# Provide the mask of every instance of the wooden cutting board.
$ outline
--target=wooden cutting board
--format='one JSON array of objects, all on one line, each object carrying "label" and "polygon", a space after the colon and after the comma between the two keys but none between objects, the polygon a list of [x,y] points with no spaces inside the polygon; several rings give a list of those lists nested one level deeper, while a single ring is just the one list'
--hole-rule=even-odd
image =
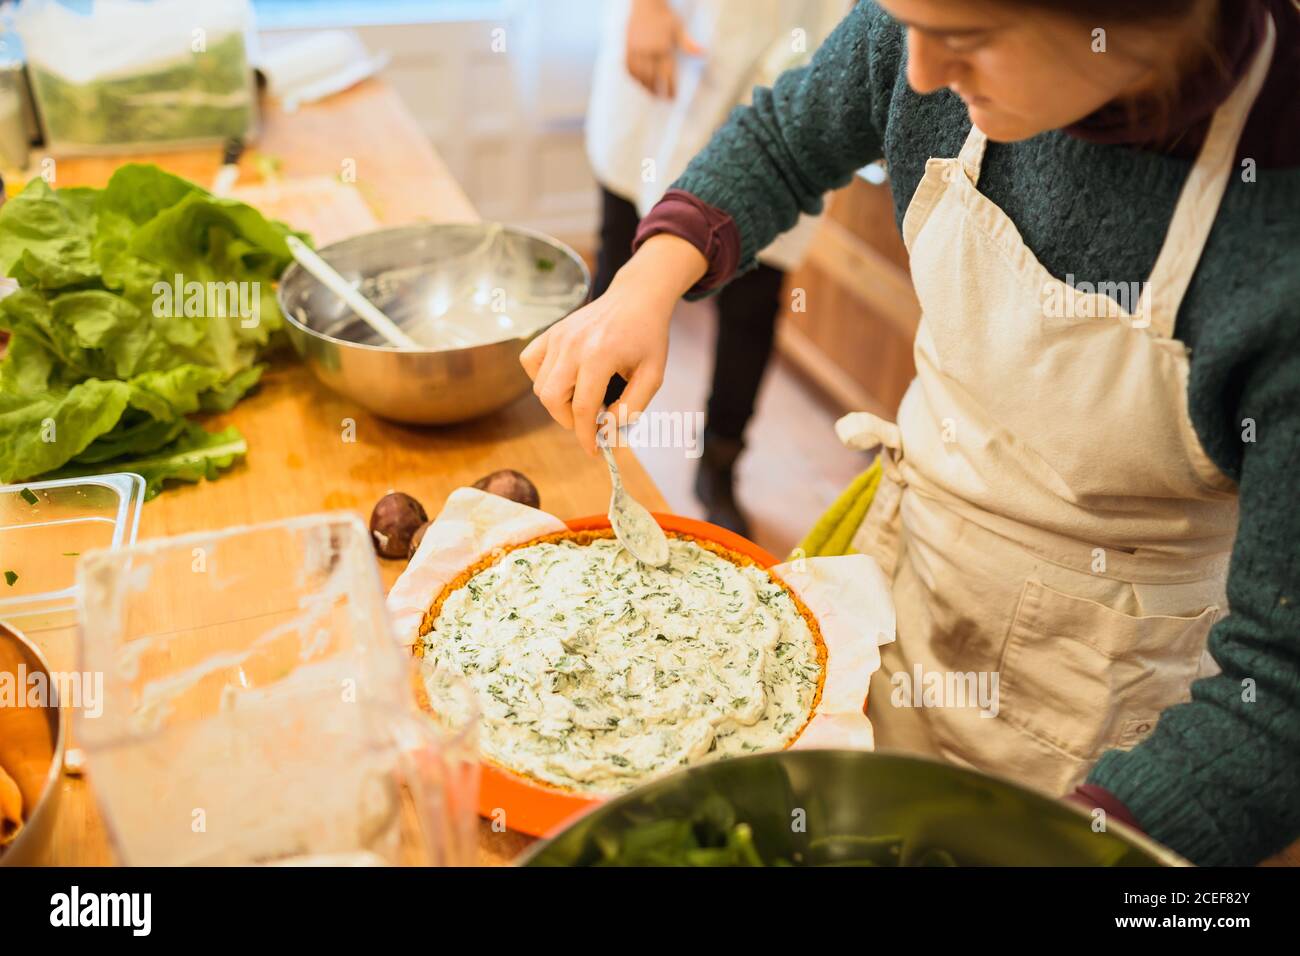
[{"label": "wooden cutting board", "polygon": [[323,176],[281,180],[271,180],[246,186],[237,184],[230,196],[253,206],[265,216],[283,221],[295,229],[309,234],[317,248],[379,228],[379,223],[356,186]]}]

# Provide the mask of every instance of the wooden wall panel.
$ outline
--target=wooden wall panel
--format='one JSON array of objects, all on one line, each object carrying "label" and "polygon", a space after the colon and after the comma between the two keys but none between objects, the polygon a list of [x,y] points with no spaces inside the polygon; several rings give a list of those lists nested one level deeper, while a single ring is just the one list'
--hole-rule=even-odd
[{"label": "wooden wall panel", "polygon": [[787,302],[795,302],[794,290],[803,289],[804,312],[792,312],[784,318],[778,340],[781,353],[823,390],[833,403],[847,410],[869,410],[891,418],[914,373],[912,347],[919,310],[907,268],[907,253],[895,224],[889,188],[857,179],[831,197],[830,208],[802,266],[787,277]]}]

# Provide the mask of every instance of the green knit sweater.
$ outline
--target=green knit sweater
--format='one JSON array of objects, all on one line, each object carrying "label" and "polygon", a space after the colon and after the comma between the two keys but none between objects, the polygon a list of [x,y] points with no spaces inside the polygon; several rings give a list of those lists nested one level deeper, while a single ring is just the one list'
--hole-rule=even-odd
[{"label": "green knit sweater", "polygon": [[[1295,492],[1300,466],[1300,168],[1258,170],[1254,183],[1233,177],[1177,321],[1176,335],[1191,348],[1189,399],[1192,422],[1209,456],[1240,485],[1240,521],[1228,578],[1229,614],[1214,627],[1208,645],[1223,674],[1194,683],[1191,701],[1166,710],[1151,737],[1131,750],[1107,752],[1088,777],[1123,801],[1148,833],[1199,864],[1251,864],[1300,837],[1300,511]],[[755,253],[795,222],[798,212],[820,212],[823,194],[846,184],[856,169],[883,156],[887,160],[899,223],[930,156],[955,157],[971,125],[963,103],[948,91],[919,96],[907,87],[902,29],[870,2],[859,3],[806,67],[787,73],[732,116],[674,186],[731,215],[741,235],[741,269],[753,266]],[[989,143],[978,188],[1007,213],[1045,268],[1060,279],[1146,281],[1160,248],[1190,162],[1148,151],[1090,143],[1055,130],[1014,144]],[[1254,421],[1254,441],[1244,440],[1246,419]]]}]

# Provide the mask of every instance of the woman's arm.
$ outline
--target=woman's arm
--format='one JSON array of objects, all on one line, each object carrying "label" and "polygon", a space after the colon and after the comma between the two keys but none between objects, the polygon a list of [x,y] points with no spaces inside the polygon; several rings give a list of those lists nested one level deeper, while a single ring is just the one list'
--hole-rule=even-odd
[{"label": "woman's arm", "polygon": [[519,360],[532,380],[534,393],[558,424],[575,432],[587,454],[595,454],[597,416],[612,375],[619,374],[628,382],[619,404],[627,410],[619,414],[620,420],[633,421],[645,408],[662,383],[668,348],[668,327],[676,301],[704,275],[708,263],[692,245],[673,235],[661,235],[649,240],[615,276],[605,294],[547,330],[524,349]]}]

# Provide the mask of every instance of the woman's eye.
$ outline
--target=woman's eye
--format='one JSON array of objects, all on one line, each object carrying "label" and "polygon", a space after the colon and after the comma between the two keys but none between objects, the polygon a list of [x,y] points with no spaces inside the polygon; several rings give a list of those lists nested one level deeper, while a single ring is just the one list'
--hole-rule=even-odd
[{"label": "woman's eye", "polygon": [[981,35],[978,36],[947,37],[944,42],[945,48],[954,53],[963,53],[972,52],[985,44],[987,38]]}]

